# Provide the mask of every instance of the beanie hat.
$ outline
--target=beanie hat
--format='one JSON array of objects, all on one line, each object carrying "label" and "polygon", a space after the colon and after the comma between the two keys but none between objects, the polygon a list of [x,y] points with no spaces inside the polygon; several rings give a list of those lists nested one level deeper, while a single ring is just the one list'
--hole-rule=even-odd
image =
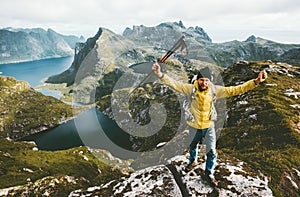
[{"label": "beanie hat", "polygon": [[211,70],[207,67],[205,67],[199,70],[197,76],[197,80],[200,78],[207,78],[211,80],[213,79],[213,74]]}]

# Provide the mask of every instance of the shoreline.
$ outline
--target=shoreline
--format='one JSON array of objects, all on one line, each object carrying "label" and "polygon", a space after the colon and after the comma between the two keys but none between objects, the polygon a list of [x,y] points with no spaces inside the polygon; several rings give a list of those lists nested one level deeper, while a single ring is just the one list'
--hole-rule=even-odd
[{"label": "shoreline", "polygon": [[[55,84],[49,83],[46,83],[39,85],[33,88],[37,91],[44,89],[47,89],[51,91],[55,91],[60,92],[61,96],[62,97],[56,99],[63,101],[61,102],[63,102],[67,104],[72,103],[73,103],[73,96],[69,93],[71,89],[68,86],[67,88],[67,83]],[[48,96],[52,96],[51,93],[50,95],[46,95]]]},{"label": "shoreline", "polygon": [[0,65],[13,64],[23,63],[30,62],[38,61],[47,60],[54,59],[73,57],[72,56],[74,57],[74,54],[66,56],[60,56],[48,57],[40,59],[30,59],[20,60],[12,61],[4,62],[0,62]]},{"label": "shoreline", "polygon": [[35,137],[33,136],[41,134],[45,132],[49,132],[53,129],[61,125],[65,124],[70,121],[75,120],[78,115],[84,111],[87,110],[92,109],[90,108],[95,107],[94,103],[93,105],[77,106],[74,107],[78,108],[80,109],[73,109],[74,114],[73,115],[73,116],[60,121],[58,124],[52,127],[41,126],[30,130],[27,134],[22,137],[16,138],[10,138],[14,141],[28,141],[23,138]]}]

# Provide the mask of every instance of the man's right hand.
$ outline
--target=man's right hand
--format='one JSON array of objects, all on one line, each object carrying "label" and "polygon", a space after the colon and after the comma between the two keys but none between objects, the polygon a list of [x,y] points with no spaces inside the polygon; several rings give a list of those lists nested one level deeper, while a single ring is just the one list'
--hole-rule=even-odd
[{"label": "man's right hand", "polygon": [[255,83],[258,84],[259,84],[264,81],[268,78],[266,70],[262,70],[258,75],[259,76],[255,79]]},{"label": "man's right hand", "polygon": [[161,73],[161,68],[159,64],[158,63],[154,63],[152,67],[152,69],[155,75],[156,74],[160,79],[163,75],[162,71]]}]

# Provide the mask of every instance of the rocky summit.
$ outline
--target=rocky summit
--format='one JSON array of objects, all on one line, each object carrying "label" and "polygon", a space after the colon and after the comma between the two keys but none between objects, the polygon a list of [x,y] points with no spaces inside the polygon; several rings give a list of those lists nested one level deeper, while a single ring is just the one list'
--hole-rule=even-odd
[{"label": "rocky summit", "polygon": [[69,196],[75,197],[84,196],[126,196],[130,197],[135,196],[167,196],[171,197],[190,196],[196,197],[201,196],[273,196],[271,189],[268,186],[268,178],[259,172],[255,173],[253,171],[246,163],[221,154],[216,172],[216,176],[219,181],[219,187],[212,187],[204,176],[204,166],[205,164],[203,159],[198,159],[198,165],[194,167],[195,168],[187,172],[186,167],[188,159],[188,154],[187,154],[174,157],[167,161],[166,165],[160,165],[146,168],[132,173],[129,177],[109,182],[108,183],[92,187],[86,189],[82,189],[71,192]]}]

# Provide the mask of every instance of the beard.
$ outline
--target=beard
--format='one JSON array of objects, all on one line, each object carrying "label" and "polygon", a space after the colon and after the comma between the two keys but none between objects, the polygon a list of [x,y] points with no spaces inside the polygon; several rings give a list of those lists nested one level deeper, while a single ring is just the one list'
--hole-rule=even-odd
[{"label": "beard", "polygon": [[208,89],[208,86],[202,85],[200,85],[199,88],[200,91],[204,91]]}]

